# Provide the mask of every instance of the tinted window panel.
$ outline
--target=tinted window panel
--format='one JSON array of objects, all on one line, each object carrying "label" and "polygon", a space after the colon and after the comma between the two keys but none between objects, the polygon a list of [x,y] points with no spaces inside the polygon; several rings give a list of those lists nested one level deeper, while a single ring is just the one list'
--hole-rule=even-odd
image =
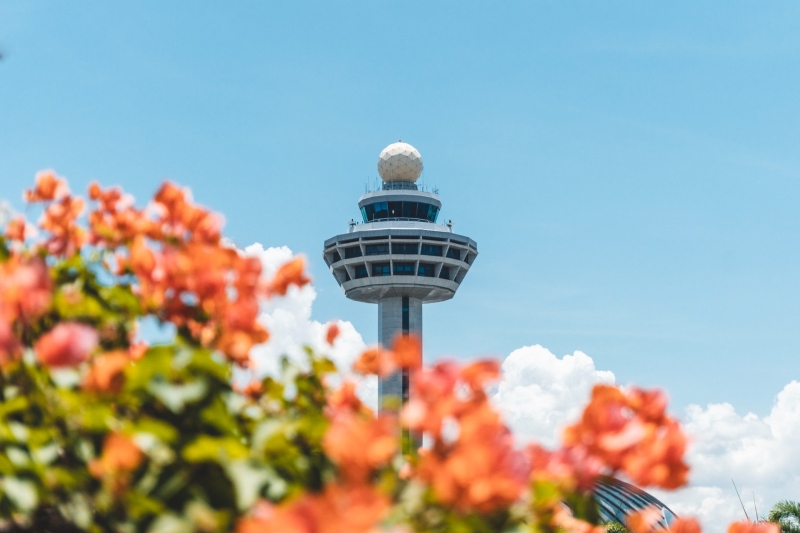
[{"label": "tinted window panel", "polygon": [[355,271],[355,278],[357,279],[366,278],[368,275],[367,269],[365,265],[357,265]]},{"label": "tinted window panel", "polygon": [[373,268],[372,277],[390,276],[390,267],[388,263],[381,263],[379,264],[373,264]]},{"label": "tinted window panel", "polygon": [[432,222],[436,222],[438,215],[439,210],[436,206],[430,205],[428,211],[427,219]]},{"label": "tinted window panel", "polygon": [[414,263],[394,263],[394,275],[414,275]]},{"label": "tinted window panel", "polygon": [[333,262],[337,262],[341,260],[341,258],[338,252],[334,250],[333,255]]},{"label": "tinted window panel", "polygon": [[362,255],[360,246],[352,246],[354,247],[349,247],[344,249],[346,259],[352,258],[359,257]]},{"label": "tinted window panel", "polygon": [[461,258],[461,251],[457,249],[449,248],[446,257],[458,260],[462,259]]},{"label": "tinted window panel", "polygon": [[440,272],[439,278],[446,279],[450,279],[449,271],[449,267],[445,266],[443,266]]},{"label": "tinted window panel", "polygon": [[380,255],[389,254],[389,243],[385,244],[366,245],[366,256],[376,255]]},{"label": "tinted window panel", "polygon": [[438,256],[442,256],[443,252],[443,249],[441,245],[422,244],[421,255]]},{"label": "tinted window panel", "polygon": [[420,264],[418,270],[418,276],[427,277],[434,277],[434,265],[430,264]]},{"label": "tinted window panel", "polygon": [[380,202],[373,204],[375,212],[374,219],[384,219],[388,218],[388,207],[386,202]]},{"label": "tinted window panel", "polygon": [[[415,218],[416,214],[416,206],[414,202],[402,202],[402,218]],[[413,213],[411,212],[413,207]]]},{"label": "tinted window panel", "polygon": [[417,254],[419,245],[415,243],[392,243],[392,253],[397,254]]},{"label": "tinted window panel", "polygon": [[402,202],[388,202],[388,214],[389,218],[397,218],[402,217]]}]

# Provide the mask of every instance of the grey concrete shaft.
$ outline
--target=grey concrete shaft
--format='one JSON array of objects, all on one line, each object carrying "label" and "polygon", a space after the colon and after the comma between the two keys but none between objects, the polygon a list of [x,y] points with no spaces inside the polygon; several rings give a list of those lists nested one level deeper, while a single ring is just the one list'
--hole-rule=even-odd
[{"label": "grey concrete shaft", "polygon": [[[388,297],[380,300],[378,304],[379,312],[378,326],[379,330],[379,344],[390,348],[396,335],[403,333],[402,314],[402,297]],[[379,407],[381,411],[388,410],[397,411],[402,405],[403,394],[402,385],[402,372],[395,373],[379,380]],[[409,297],[409,333],[422,339],[422,300],[417,298]]]}]

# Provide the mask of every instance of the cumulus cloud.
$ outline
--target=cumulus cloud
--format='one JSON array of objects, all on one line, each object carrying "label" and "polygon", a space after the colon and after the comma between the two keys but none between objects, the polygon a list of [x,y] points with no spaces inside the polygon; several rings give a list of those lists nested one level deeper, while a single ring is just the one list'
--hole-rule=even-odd
[{"label": "cumulus cloud", "polygon": [[562,427],[567,423],[576,419],[588,400],[593,385],[597,383],[613,384],[616,378],[612,372],[597,370],[592,359],[582,352],[577,351],[560,359],[543,346],[536,345],[519,348],[506,357],[502,363],[502,378],[493,397],[494,404],[503,414],[505,420],[521,442],[535,440],[549,446],[556,445]]},{"label": "cumulus cloud", "polygon": [[[325,340],[328,324],[312,319],[312,309],[317,293],[310,284],[300,288],[291,285],[285,296],[272,298],[262,307],[259,319],[270,333],[270,341],[254,348],[251,354],[254,368],[236,376],[238,381],[245,381],[251,378],[277,374],[282,355],[303,366],[308,359],[302,347],[307,346],[330,357],[344,373],[351,377],[348,371],[355,359],[366,347],[364,341],[351,322],[339,320],[335,321],[341,331],[332,348]],[[244,252],[261,260],[265,277],[270,278],[280,266],[295,256],[287,246],[266,248],[257,243],[245,248]],[[372,407],[377,406],[377,378],[354,378],[359,384],[358,393],[364,403]]]},{"label": "cumulus cloud", "polygon": [[663,494],[664,501],[677,513],[698,516],[710,532],[724,531],[725,525],[732,521],[743,519],[744,514],[731,482],[735,479],[749,516],[754,519],[756,504],[760,516],[766,515],[773,504],[782,499],[797,499],[800,492],[800,386],[797,381],[792,381],[779,392],[769,414],[762,419],[751,412],[741,416],[730,403],[710,404],[704,408],[692,404],[685,412],[684,427],[692,439],[689,454],[689,462],[692,468],[689,487],[675,493]]}]

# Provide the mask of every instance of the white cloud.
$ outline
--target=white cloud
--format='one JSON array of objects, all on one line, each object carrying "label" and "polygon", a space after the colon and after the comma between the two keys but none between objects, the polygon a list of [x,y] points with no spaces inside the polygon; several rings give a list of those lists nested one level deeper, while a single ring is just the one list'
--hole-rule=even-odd
[{"label": "white cloud", "polygon": [[502,363],[502,378],[493,397],[494,404],[500,409],[506,422],[520,441],[536,440],[549,446],[555,446],[561,429],[566,423],[576,419],[588,400],[592,386],[597,383],[613,384],[615,380],[613,372],[596,370],[593,360],[585,354],[579,351],[560,359],[540,345],[522,347],[512,352]]},{"label": "white cloud", "polygon": [[739,415],[730,403],[710,404],[705,408],[695,405],[687,407],[684,427],[692,439],[689,454],[689,463],[692,468],[689,487],[661,497],[679,514],[697,515],[709,532],[722,532],[729,522],[745,518],[743,511],[730,479],[735,481],[750,517],[754,518],[756,504],[760,516],[766,515],[773,504],[782,499],[800,500],[800,383],[792,381],[777,395],[769,415],[760,418],[754,414]]},{"label": "white cloud", "polygon": [[[336,320],[340,333],[333,346],[329,346],[325,340],[328,325],[312,319],[312,305],[318,294],[310,284],[300,288],[291,285],[285,296],[272,297],[262,307],[259,319],[269,332],[269,341],[254,348],[251,353],[253,364],[252,372],[242,373],[237,376],[238,381],[246,381],[253,375],[260,377],[277,374],[281,356],[285,355],[294,362],[303,365],[307,359],[302,346],[307,346],[331,358],[342,372],[348,375],[353,362],[366,346],[361,336],[349,321]],[[271,278],[279,267],[295,256],[288,247],[274,247],[265,249],[257,243],[245,248],[245,253],[260,258],[266,279]],[[358,393],[364,403],[374,408],[377,404],[377,378],[358,378]]]}]

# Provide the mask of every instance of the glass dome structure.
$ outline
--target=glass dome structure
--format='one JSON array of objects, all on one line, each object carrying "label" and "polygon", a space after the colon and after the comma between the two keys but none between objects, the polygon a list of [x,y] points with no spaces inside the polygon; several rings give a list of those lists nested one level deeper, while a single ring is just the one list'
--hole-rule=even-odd
[{"label": "glass dome structure", "polygon": [[603,477],[597,483],[595,494],[601,519],[605,522],[615,522],[625,525],[626,517],[630,513],[650,507],[660,510],[662,516],[657,525],[666,530],[670,524],[677,516],[667,506],[650,494],[630,484],[611,477]]}]

